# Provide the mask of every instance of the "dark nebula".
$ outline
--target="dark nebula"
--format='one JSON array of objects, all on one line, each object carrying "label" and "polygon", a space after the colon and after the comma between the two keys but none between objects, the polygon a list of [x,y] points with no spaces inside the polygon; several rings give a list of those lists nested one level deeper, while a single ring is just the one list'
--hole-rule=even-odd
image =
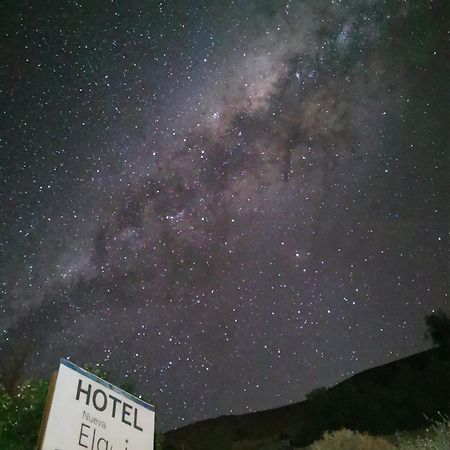
[{"label": "dark nebula", "polygon": [[138,390],[155,402],[160,430],[215,416],[264,409],[302,400],[314,388],[332,385],[361,370],[423,350],[432,344],[424,340],[424,316],[439,308],[450,313],[447,291],[448,181],[448,80],[449,70],[446,1],[246,1],[184,1],[35,2],[6,0],[0,3],[0,105],[0,366],[4,383],[49,376],[63,356],[78,364],[101,364],[119,384],[126,376],[136,380]]}]

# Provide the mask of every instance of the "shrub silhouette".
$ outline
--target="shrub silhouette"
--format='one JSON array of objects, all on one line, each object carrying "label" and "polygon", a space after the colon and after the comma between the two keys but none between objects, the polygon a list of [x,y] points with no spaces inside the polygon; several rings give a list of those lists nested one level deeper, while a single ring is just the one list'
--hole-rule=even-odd
[{"label": "shrub silhouette", "polygon": [[425,321],[428,329],[427,332],[427,337],[431,338],[434,345],[440,348],[442,355],[447,357],[450,356],[450,317],[441,310],[436,311],[438,312],[425,316]]}]

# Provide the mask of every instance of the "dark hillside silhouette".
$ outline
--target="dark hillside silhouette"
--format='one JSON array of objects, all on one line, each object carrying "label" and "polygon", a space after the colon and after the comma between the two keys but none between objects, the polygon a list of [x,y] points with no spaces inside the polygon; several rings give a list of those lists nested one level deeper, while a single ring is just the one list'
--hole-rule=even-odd
[{"label": "dark hillside silhouette", "polygon": [[324,431],[336,430],[344,427],[373,434],[391,434],[397,431],[414,430],[429,424],[431,420],[450,414],[450,361],[442,356],[441,348],[436,348],[364,371],[328,389],[319,389],[312,392],[306,401],[283,407],[260,412],[235,416],[225,416],[191,425],[166,433],[166,450],[183,448],[187,450],[204,450],[213,448],[216,441],[225,450],[231,448],[232,441],[253,441],[269,438],[275,440],[288,439],[297,446],[305,446],[320,438]]}]

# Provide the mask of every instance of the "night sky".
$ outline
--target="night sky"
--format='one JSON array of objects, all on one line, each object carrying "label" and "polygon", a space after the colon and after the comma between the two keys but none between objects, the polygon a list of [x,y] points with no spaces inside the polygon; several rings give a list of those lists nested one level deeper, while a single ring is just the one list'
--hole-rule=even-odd
[{"label": "night sky", "polygon": [[63,356],[78,364],[101,364],[118,384],[128,377],[136,380],[137,390],[156,404],[158,427],[163,430],[219,415],[254,411],[300,401],[314,388],[332,385],[358,372],[429,348],[432,342],[424,340],[424,316],[440,308],[449,313],[447,249],[448,227],[448,22],[446,1],[291,0],[51,1],[3,0],[0,5],[0,363],[4,378],[48,377]]}]

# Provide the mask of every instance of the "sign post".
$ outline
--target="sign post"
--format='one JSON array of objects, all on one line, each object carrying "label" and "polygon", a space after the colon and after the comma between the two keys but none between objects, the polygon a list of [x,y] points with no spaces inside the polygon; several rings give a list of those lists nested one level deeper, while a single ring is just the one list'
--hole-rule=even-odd
[{"label": "sign post", "polygon": [[53,391],[49,397],[39,440],[38,450],[153,450],[154,428],[155,415],[153,406],[116,387],[66,360],[61,360],[56,379],[52,385]]}]

